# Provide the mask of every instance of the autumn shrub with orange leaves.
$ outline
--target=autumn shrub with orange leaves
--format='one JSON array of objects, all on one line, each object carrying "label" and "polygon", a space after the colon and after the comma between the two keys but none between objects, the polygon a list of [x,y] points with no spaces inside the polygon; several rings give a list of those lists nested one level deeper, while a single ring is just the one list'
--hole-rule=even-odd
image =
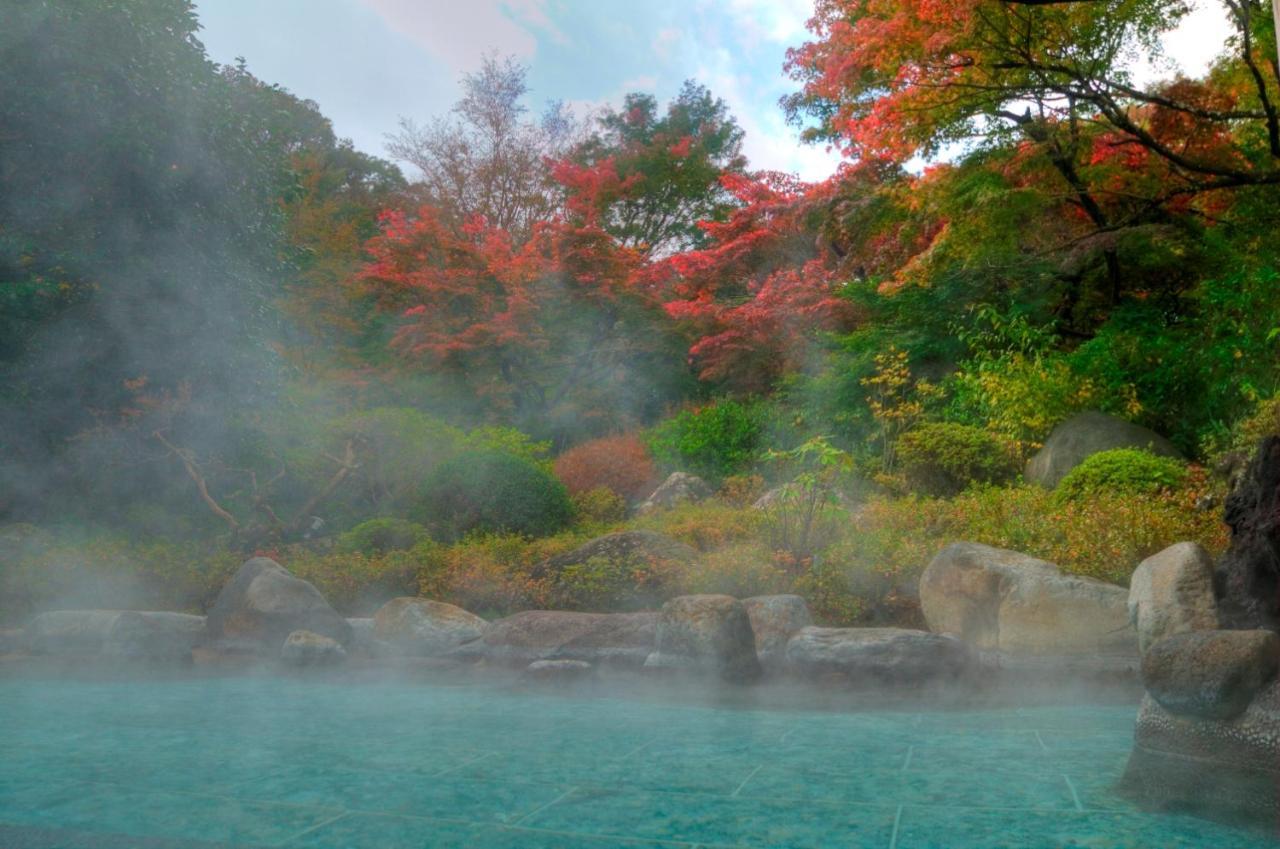
[{"label": "autumn shrub with orange leaves", "polygon": [[579,495],[603,487],[630,501],[640,500],[650,494],[657,483],[657,471],[644,441],[634,434],[620,434],[587,441],[567,450],[555,459],[555,473],[573,495]]}]

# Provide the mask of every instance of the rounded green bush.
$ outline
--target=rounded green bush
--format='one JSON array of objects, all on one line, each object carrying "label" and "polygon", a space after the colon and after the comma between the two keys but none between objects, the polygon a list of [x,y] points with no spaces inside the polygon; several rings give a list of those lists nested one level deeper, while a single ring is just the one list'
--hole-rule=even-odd
[{"label": "rounded green bush", "polygon": [[758,404],[725,400],[694,410],[686,410],[654,427],[647,436],[649,447],[655,458],[666,467],[689,472],[715,481],[748,469],[758,457],[765,419]]},{"label": "rounded green bush", "polygon": [[1017,455],[1012,445],[981,428],[949,422],[937,422],[920,425],[902,436],[895,447],[903,475],[911,489],[932,495],[947,496],[955,495],[974,484],[1004,483],[1017,475]]},{"label": "rounded green bush", "polygon": [[415,515],[438,537],[447,541],[456,540],[474,531],[510,533],[533,537],[549,535],[566,527],[573,518],[573,506],[565,486],[548,471],[528,459],[493,450],[472,450],[460,454],[438,467],[423,484]]},{"label": "rounded green bush", "polygon": [[1182,485],[1186,476],[1186,467],[1181,461],[1136,449],[1114,449],[1093,454],[1069,472],[1056,487],[1055,494],[1060,500],[1074,500],[1087,498],[1101,492],[1146,494],[1158,491],[1175,489]]},{"label": "rounded green bush", "polygon": [[419,543],[429,539],[430,534],[427,528],[420,524],[405,519],[385,517],[362,522],[339,536],[336,543],[338,550],[347,553],[376,554],[412,548]]}]

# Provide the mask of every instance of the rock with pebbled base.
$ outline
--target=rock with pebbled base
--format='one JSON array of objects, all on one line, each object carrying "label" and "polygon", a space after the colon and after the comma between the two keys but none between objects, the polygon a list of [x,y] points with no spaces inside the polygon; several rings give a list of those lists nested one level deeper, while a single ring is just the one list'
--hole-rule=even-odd
[{"label": "rock with pebbled base", "polygon": [[1056,426],[1046,440],[1042,449],[1027,462],[1026,480],[1053,489],[1073,469],[1093,454],[1109,450],[1127,448],[1145,450],[1160,456],[1184,459],[1181,453],[1167,439],[1148,429],[1098,411],[1086,411],[1078,414]]},{"label": "rock with pebbled base", "polygon": [[487,621],[455,605],[420,598],[402,597],[387,602],[374,616],[373,637],[398,652],[414,656],[435,656],[444,654],[460,645],[481,638],[490,627]]},{"label": "rock with pebbled base", "polygon": [[273,560],[259,557],[247,561],[223,588],[209,613],[201,644],[217,651],[246,652],[275,657],[289,634],[296,630],[307,630],[332,639],[345,646],[352,638],[351,627],[345,619],[338,615],[313,585],[293,575]]},{"label": "rock with pebbled base", "polygon": [[1141,562],[1131,577],[1128,604],[1130,619],[1137,630],[1140,650],[1145,651],[1165,637],[1191,631],[1212,630],[1218,628],[1218,617],[1213,585],[1214,565],[1211,557],[1201,546],[1192,542],[1181,542],[1167,548]]},{"label": "rock with pebbled base", "polygon": [[1142,677],[1148,693],[1163,708],[1173,714],[1208,719],[1232,719],[1245,711],[1259,691],[1274,678],[1280,666],[1280,636],[1265,630],[1235,631],[1217,630],[1189,632],[1168,637],[1150,648],[1142,659]]},{"label": "rock with pebbled base", "polygon": [[740,601],[725,595],[691,595],[674,598],[663,605],[657,631],[656,647],[645,663],[645,668],[682,670],[712,673],[729,682],[742,683],[753,681],[761,675],[761,667],[755,650],[755,637],[746,609]]},{"label": "rock with pebbled base", "polygon": [[493,622],[481,638],[459,646],[448,655],[463,661],[481,661],[501,665],[522,667],[539,660],[580,660],[599,666],[640,667],[655,646],[658,614],[651,612],[608,614],[561,611],[525,611]]},{"label": "rock with pebbled base", "polygon": [[658,509],[666,509],[681,503],[702,501],[712,495],[713,490],[707,483],[697,476],[682,472],[675,472],[670,475],[649,497],[636,508],[638,515]]},{"label": "rock with pebbled base", "polygon": [[280,658],[287,665],[297,667],[333,666],[345,661],[347,653],[343,646],[334,640],[306,630],[297,630],[289,634],[281,648]]},{"label": "rock with pebbled base", "polygon": [[802,629],[813,624],[812,616],[805,599],[796,595],[771,595],[748,598],[741,601],[749,617],[754,635],[757,655],[762,665],[767,668],[779,666],[784,662],[789,639]]},{"label": "rock with pebbled base", "polygon": [[1274,681],[1262,689],[1242,713],[1230,719],[1212,719],[1170,712],[1150,695],[1145,698],[1137,716],[1134,747],[1119,788],[1122,795],[1148,809],[1189,812],[1233,822],[1247,822],[1273,829],[1280,812],[1280,798],[1275,791],[1280,782],[1280,681]]},{"label": "rock with pebbled base", "polygon": [[974,655],[971,649],[956,638],[917,630],[894,628],[830,628],[809,626],[802,629],[790,639],[786,651],[788,671],[814,677],[842,674],[853,684],[922,684],[959,678],[974,667]]},{"label": "rock with pebbled base", "polygon": [[27,650],[34,654],[62,656],[99,656],[127,660],[162,661],[186,661],[205,628],[205,618],[187,614],[157,611],[65,610],[48,612],[36,616],[24,630],[23,635]]},{"label": "rock with pebbled base", "polygon": [[1062,574],[1055,565],[1020,553],[962,541],[946,547],[929,564],[919,582],[921,606],[931,632],[955,636],[977,649],[1012,655],[1073,657],[1083,655],[1137,657],[1137,634],[1129,620],[1126,589],[1087,578]]}]

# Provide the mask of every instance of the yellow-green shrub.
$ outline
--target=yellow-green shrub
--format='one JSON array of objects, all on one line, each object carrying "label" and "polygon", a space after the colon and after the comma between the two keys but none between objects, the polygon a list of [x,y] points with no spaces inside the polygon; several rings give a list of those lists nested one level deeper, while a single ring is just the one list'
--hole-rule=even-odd
[{"label": "yellow-green shrub", "polygon": [[761,512],[752,508],[732,505],[714,498],[698,503],[681,503],[668,510],[659,510],[645,515],[629,523],[636,529],[650,530],[670,536],[703,551],[709,551],[734,542],[761,538],[763,518]]},{"label": "yellow-green shrub", "polygon": [[759,595],[786,593],[793,591],[794,579],[776,559],[773,552],[758,542],[745,541],[733,543],[704,555],[694,564],[686,568],[680,579],[678,589],[680,594],[717,593],[743,598]]},{"label": "yellow-green shrub", "polygon": [[53,535],[28,526],[10,526],[0,531],[0,621],[17,625],[34,613],[61,607],[83,608],[106,607],[204,612],[245,557],[211,543],[157,541],[142,543],[107,536]]}]

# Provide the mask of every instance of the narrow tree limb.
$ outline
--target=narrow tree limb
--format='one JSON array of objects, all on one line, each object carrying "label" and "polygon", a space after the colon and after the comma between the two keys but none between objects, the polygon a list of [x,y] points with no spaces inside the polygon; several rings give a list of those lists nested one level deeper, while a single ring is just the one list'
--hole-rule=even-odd
[{"label": "narrow tree limb", "polygon": [[302,506],[290,524],[290,529],[295,529],[300,526],[319,504],[335,491],[338,487],[358,466],[355,460],[354,441],[349,439],[345,444],[344,455],[340,467],[321,490],[317,493]]},{"label": "narrow tree limb", "polygon": [[193,480],[202,499],[211,511],[228,523],[233,530],[240,530],[240,525],[233,515],[220,506],[210,494],[205,480],[188,452],[175,446],[165,438],[161,432],[157,430],[153,433],[154,437],[182,462],[189,477]]}]

